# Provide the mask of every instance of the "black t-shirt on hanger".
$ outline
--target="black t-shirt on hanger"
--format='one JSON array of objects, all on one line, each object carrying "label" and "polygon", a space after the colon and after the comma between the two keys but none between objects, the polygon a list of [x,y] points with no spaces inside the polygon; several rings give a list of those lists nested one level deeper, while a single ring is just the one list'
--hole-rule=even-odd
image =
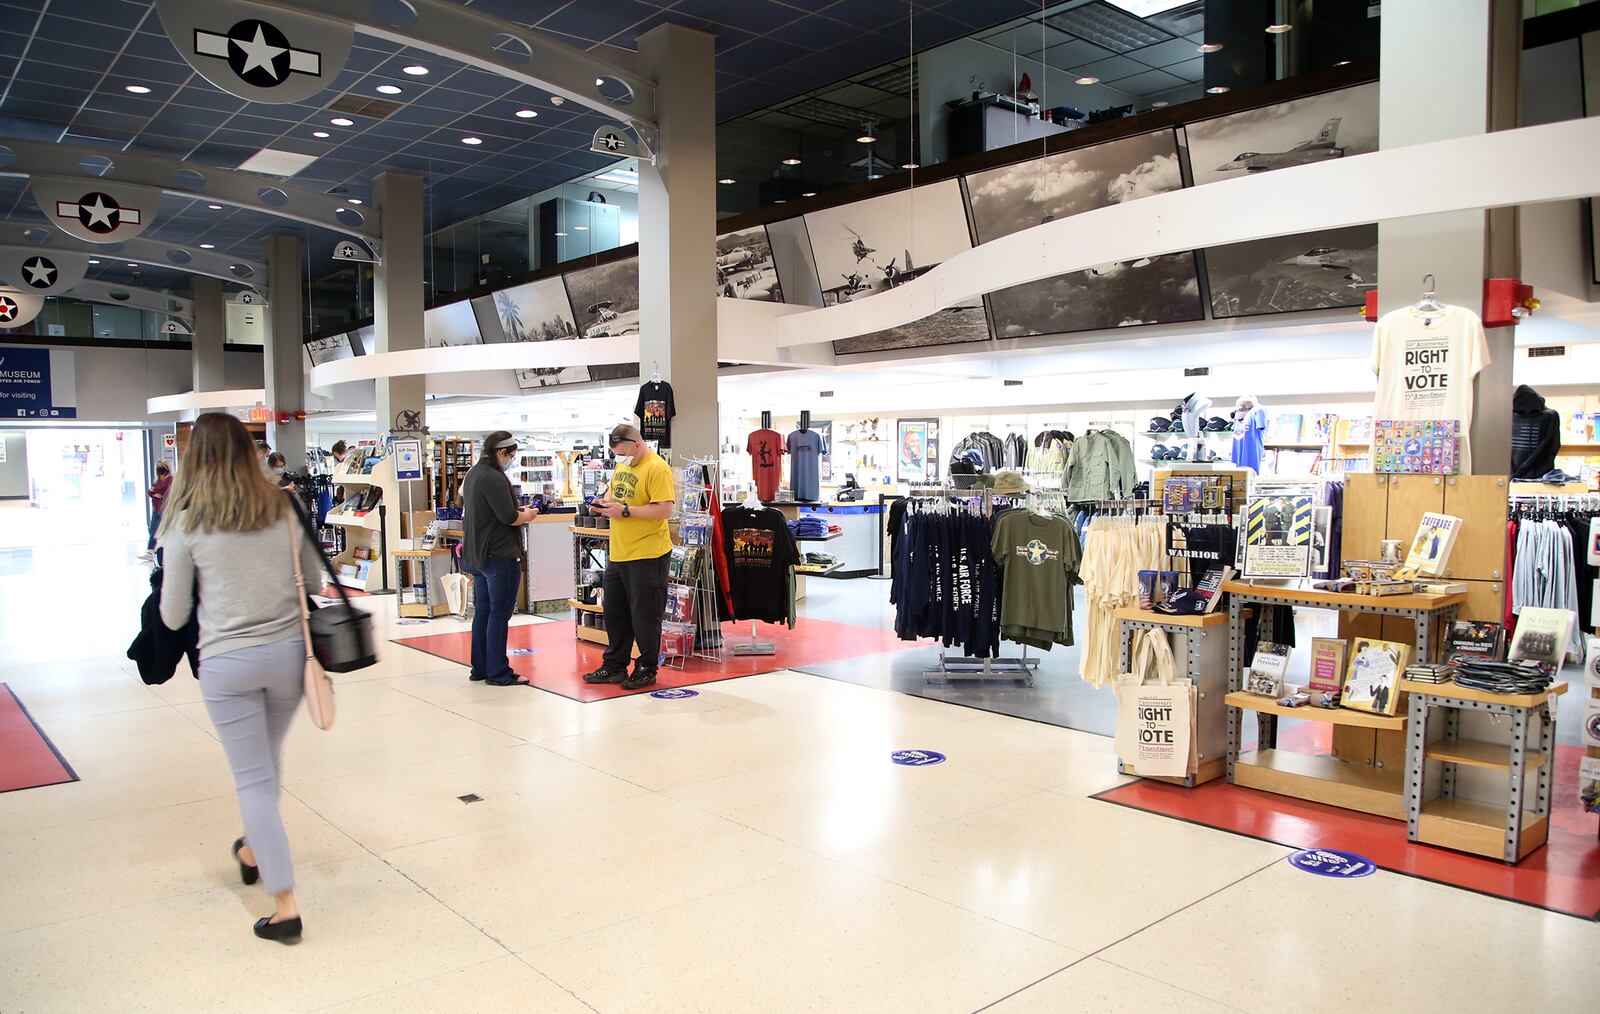
[{"label": "black t-shirt on hanger", "polygon": [[774,508],[752,510],[741,505],[724,509],[722,513],[723,540],[729,569],[729,583],[735,619],[782,623],[789,620],[789,571],[799,560],[799,549],[782,512]]},{"label": "black t-shirt on hanger", "polygon": [[634,410],[639,422],[642,438],[648,441],[657,441],[660,448],[671,448],[671,421],[675,414],[675,405],[671,385],[661,381],[650,381],[641,385]]}]

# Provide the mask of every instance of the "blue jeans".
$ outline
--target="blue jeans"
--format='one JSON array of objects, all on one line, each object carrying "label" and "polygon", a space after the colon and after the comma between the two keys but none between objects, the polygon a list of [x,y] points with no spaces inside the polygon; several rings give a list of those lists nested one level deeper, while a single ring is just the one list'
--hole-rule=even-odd
[{"label": "blue jeans", "polygon": [[471,677],[502,685],[515,682],[517,678],[510,666],[507,654],[507,633],[518,590],[520,565],[518,560],[505,557],[490,557],[478,568],[467,570],[472,580],[475,606],[472,627],[471,656]]},{"label": "blue jeans", "polygon": [[163,511],[153,511],[149,520],[148,527],[148,532],[147,551],[154,551],[157,539],[157,531],[162,521]]}]

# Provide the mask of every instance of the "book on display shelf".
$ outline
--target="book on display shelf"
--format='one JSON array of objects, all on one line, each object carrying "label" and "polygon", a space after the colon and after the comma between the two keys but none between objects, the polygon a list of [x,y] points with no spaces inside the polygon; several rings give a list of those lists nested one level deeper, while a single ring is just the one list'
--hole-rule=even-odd
[{"label": "book on display shelf", "polygon": [[1424,514],[1408,551],[1403,570],[1412,576],[1437,577],[1442,576],[1462,523],[1462,518],[1440,513],[1429,512]]},{"label": "book on display shelf", "polygon": [[1401,694],[1398,688],[1398,682],[1410,658],[1410,645],[1369,638],[1354,639],[1340,703],[1343,707],[1375,714],[1396,715]]},{"label": "book on display shelf", "polygon": [[1265,437],[1265,444],[1291,444],[1301,442],[1304,417],[1301,413],[1281,413],[1273,416]]},{"label": "book on display shelf", "polygon": [[1571,636],[1575,613],[1569,610],[1538,607],[1524,607],[1519,613],[1509,652],[1509,660],[1534,660],[1559,671],[1563,664]]},{"label": "book on display shelf", "polygon": [[1282,694],[1290,653],[1290,645],[1260,641],[1247,673],[1245,690],[1250,693],[1275,698]]},{"label": "book on display shelf", "polygon": [[1310,691],[1327,695],[1329,706],[1337,705],[1344,685],[1345,659],[1348,645],[1345,639],[1318,637],[1312,640],[1312,658],[1309,675],[1308,687]]},{"label": "book on display shelf", "polygon": [[1500,660],[1503,646],[1503,624],[1488,621],[1458,620],[1453,623],[1446,640],[1445,657],[1447,661],[1460,657],[1484,660]]}]

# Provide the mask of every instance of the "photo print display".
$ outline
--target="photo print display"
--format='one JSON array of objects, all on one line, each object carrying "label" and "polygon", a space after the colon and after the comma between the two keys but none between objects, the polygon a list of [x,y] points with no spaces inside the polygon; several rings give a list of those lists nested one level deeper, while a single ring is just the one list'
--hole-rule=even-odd
[{"label": "photo print display", "polygon": [[[572,340],[578,336],[578,329],[561,278],[551,277],[496,292],[492,297],[504,342]],[[572,366],[515,370],[519,387],[525,390],[558,384],[583,382],[591,379],[587,366]]]},{"label": "photo print display", "polygon": [[899,482],[914,483],[937,482],[938,476],[937,419],[902,419],[897,422],[897,477]]},{"label": "photo print display", "polygon": [[[1057,219],[1182,188],[1183,183],[1175,133],[1166,129],[967,176],[968,195],[980,244]],[[1205,317],[1194,254],[1188,252],[1107,264],[993,292],[988,296],[997,339],[1199,320]]]},{"label": "photo print display", "polygon": [[[914,189],[900,190],[856,203],[804,215],[822,288],[824,306],[863,299],[918,278],[945,260],[972,247],[959,181],[950,180]],[[835,353],[846,354],[984,341],[990,337],[981,299],[973,299],[913,322],[880,332],[834,341]]]},{"label": "photo print display", "polygon": [[425,310],[423,317],[425,348],[460,346],[481,344],[483,339],[469,301],[464,300]]},{"label": "photo print display", "polygon": [[[1195,185],[1331,160],[1378,150],[1378,85],[1366,84],[1186,125],[1188,156]],[[1377,281],[1377,226],[1359,227],[1235,244],[1205,251],[1214,317],[1222,318],[1360,305]]]},{"label": "photo print display", "polygon": [[784,302],[771,244],[765,227],[758,226],[717,237],[717,296],[773,302]]},{"label": "photo print display", "polygon": [[[640,333],[640,310],[638,258],[633,257],[565,274],[562,277],[580,335],[584,338],[612,337]],[[593,364],[585,368],[588,380],[600,381],[636,378],[640,375],[638,363]]]}]

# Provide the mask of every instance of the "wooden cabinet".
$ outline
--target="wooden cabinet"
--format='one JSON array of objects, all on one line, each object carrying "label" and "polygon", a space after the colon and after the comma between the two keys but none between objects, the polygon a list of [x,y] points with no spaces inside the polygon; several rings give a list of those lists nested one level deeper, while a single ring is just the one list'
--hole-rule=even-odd
[{"label": "wooden cabinet", "polygon": [[1386,531],[1389,497],[1388,477],[1366,473],[1347,475],[1344,500],[1341,549],[1344,559],[1370,560],[1378,557],[1382,540],[1388,537]]},{"label": "wooden cabinet", "polygon": [[1508,492],[1508,480],[1502,476],[1452,476],[1445,480],[1443,513],[1463,518],[1463,526],[1456,541],[1444,576],[1450,579],[1499,582],[1507,579],[1504,573]]},{"label": "wooden cabinet", "polygon": [[[1390,489],[1386,527],[1386,538],[1400,540],[1402,555],[1408,550],[1426,512],[1443,512],[1445,484],[1443,476],[1411,475],[1388,476]],[[1460,538],[1455,549],[1460,550]]]},{"label": "wooden cabinet", "polygon": [[1461,619],[1500,622],[1504,620],[1506,584],[1496,581],[1464,581],[1468,588],[1468,598],[1461,611]]}]

